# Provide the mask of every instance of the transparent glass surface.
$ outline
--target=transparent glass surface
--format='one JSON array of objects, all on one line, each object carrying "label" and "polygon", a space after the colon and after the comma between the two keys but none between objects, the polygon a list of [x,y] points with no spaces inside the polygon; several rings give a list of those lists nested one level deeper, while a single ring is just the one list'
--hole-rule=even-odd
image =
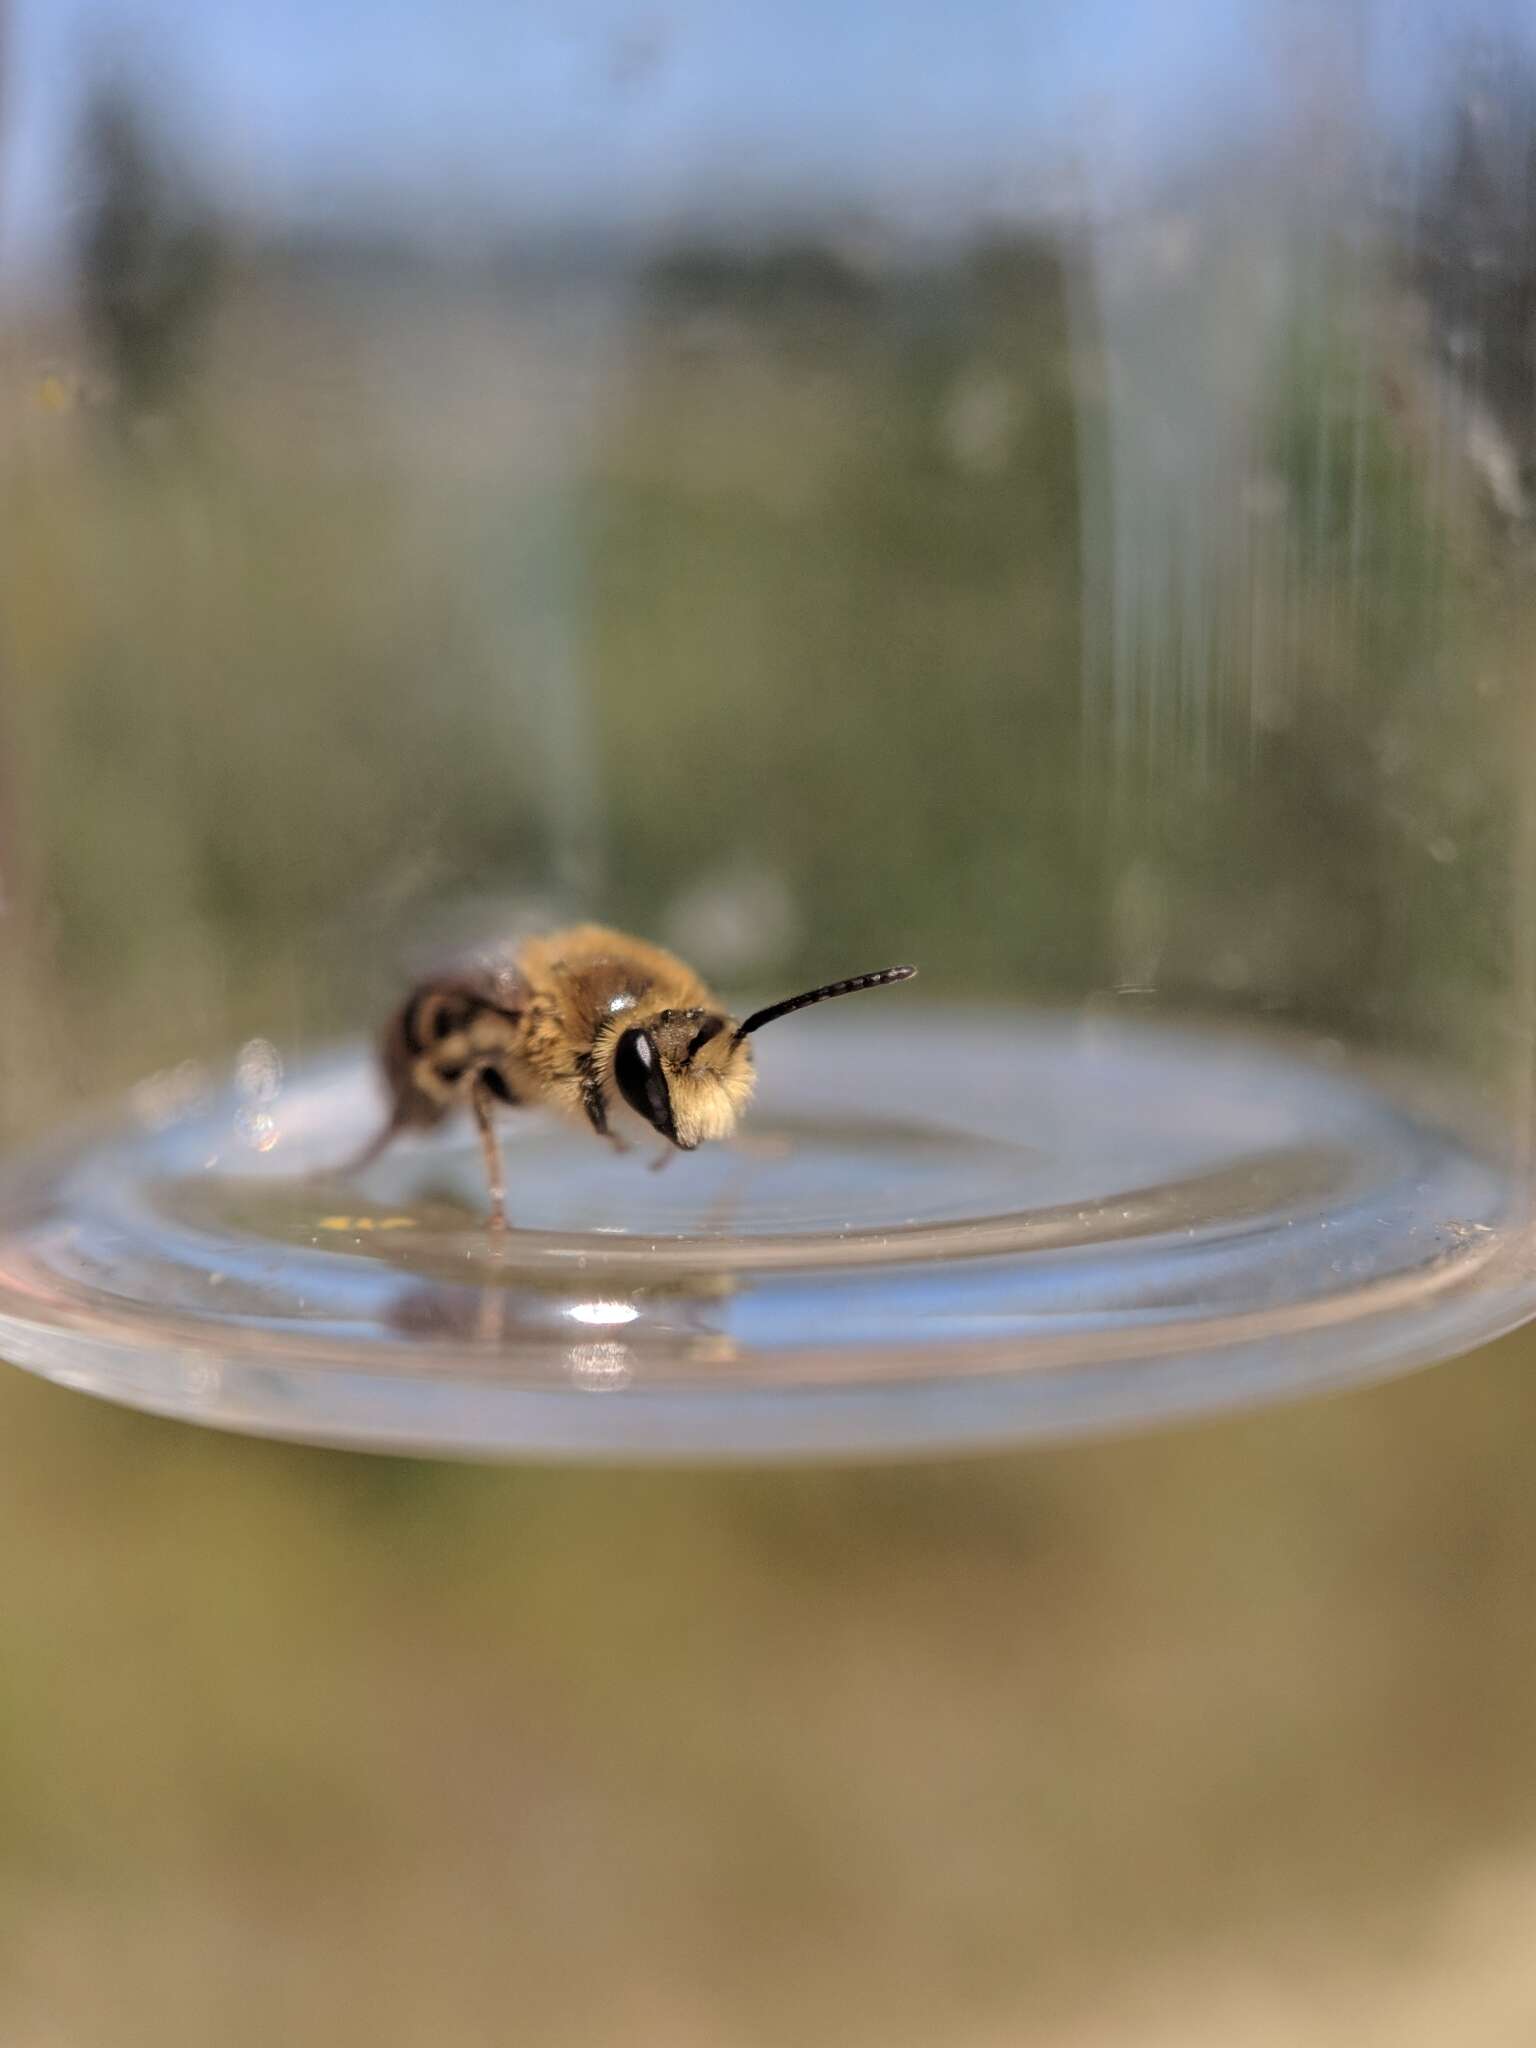
[{"label": "transparent glass surface", "polygon": [[[14,1362],[109,1397],[250,1430],[426,1451],[652,1458],[937,1450],[1234,1405],[1424,1363],[1513,1325],[1532,1311],[1532,569],[1536,494],[1536,42],[1525,8],[1297,4],[734,6],[678,17],[620,6],[195,7],[190,0],[22,0],[11,9],[0,226],[5,401],[0,473],[1,1351]],[[675,948],[737,1014],[808,985],[910,959],[921,980],[786,1019],[757,1040],[760,1093],[735,1138],[653,1170],[531,1106],[500,1115],[512,1228],[494,1233],[468,1115],[349,1167],[386,1112],[375,1048],[386,1017],[420,973],[591,918]]]}]

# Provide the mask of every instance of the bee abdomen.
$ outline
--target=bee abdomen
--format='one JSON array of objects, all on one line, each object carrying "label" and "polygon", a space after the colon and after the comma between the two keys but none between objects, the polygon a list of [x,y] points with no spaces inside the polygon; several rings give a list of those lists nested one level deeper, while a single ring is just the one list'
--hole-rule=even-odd
[{"label": "bee abdomen", "polygon": [[501,1101],[512,1104],[518,1099],[505,1070],[517,1050],[519,1013],[468,988],[448,983],[428,983],[413,990],[391,1019],[380,1051],[384,1073],[394,1104],[397,1123],[434,1124],[462,1097],[466,1078],[478,1076]]},{"label": "bee abdomen", "polygon": [[471,1004],[465,996],[437,985],[429,985],[415,991],[407,1000],[400,1013],[401,1024],[407,1049],[412,1057],[417,1057],[464,1030],[471,1013]]}]

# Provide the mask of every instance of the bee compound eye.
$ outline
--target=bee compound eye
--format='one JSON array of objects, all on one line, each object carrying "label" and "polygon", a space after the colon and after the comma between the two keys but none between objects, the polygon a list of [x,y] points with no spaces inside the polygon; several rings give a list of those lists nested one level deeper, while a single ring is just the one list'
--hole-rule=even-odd
[{"label": "bee compound eye", "polygon": [[649,1033],[641,1029],[632,1029],[622,1034],[615,1051],[614,1081],[624,1101],[659,1132],[670,1138],[674,1133],[670,1096],[657,1049]]}]

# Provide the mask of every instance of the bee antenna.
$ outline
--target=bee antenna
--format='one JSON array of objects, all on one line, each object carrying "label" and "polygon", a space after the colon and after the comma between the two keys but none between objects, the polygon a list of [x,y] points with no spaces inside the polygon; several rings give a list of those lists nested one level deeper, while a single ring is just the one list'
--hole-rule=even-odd
[{"label": "bee antenna", "polygon": [[918,972],[914,966],[904,965],[843,979],[781,1001],[753,1013],[736,1030],[734,1037],[738,1042],[767,1024],[796,1011],[832,998],[911,979]]}]

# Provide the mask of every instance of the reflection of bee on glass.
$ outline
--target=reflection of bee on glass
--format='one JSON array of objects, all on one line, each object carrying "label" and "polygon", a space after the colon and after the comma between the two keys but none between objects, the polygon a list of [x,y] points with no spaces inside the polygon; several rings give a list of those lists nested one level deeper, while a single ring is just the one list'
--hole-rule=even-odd
[{"label": "reflection of bee on glass", "polygon": [[756,1085],[749,1036],[774,1020],[824,1000],[908,979],[917,971],[905,965],[844,979],[770,1005],[736,1023],[691,969],[660,947],[588,924],[527,941],[503,964],[486,964],[426,981],[414,988],[387,1025],[380,1054],[390,1106],[385,1128],[356,1164],[366,1165],[402,1130],[430,1128],[467,1102],[479,1129],[490,1191],[492,1226],[505,1225],[504,1179],[491,1117],[498,1106],[545,1105],[582,1120],[619,1150],[628,1149],[620,1128],[628,1119],[683,1151],[730,1136]]}]

